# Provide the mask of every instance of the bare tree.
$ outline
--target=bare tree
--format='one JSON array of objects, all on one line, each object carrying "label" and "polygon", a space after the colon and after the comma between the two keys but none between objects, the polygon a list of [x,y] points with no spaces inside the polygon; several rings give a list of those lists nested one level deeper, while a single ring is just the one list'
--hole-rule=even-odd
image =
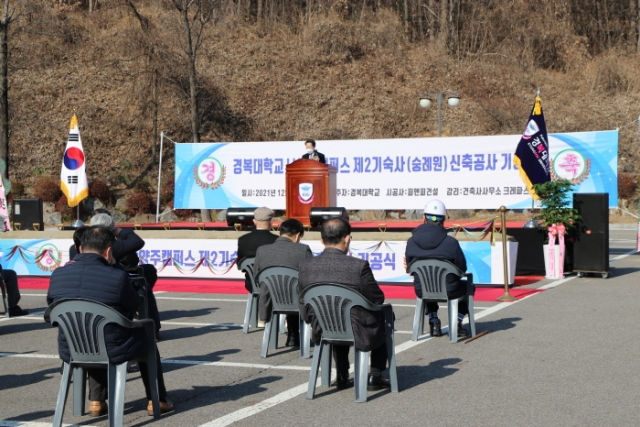
[{"label": "bare tree", "polygon": [[[190,121],[193,143],[200,143],[200,116],[197,93],[198,93],[198,78],[196,70],[197,53],[202,44],[204,31],[207,24],[211,21],[213,13],[213,0],[171,0],[173,5],[180,15],[180,20],[184,37],[182,41],[182,46],[186,61],[187,67],[189,88]],[[211,222],[211,217],[209,210],[201,209],[202,220],[206,222]]]},{"label": "bare tree", "polygon": [[200,120],[198,100],[197,96],[198,88],[198,77],[196,71],[197,53],[202,44],[204,28],[211,21],[213,8],[212,0],[171,0],[173,5],[180,14],[180,20],[184,37],[182,41],[182,46],[186,61],[188,75],[189,91],[190,118],[191,130],[193,142],[200,142]]},{"label": "bare tree", "polygon": [[9,176],[9,132],[8,119],[9,115],[8,92],[8,32],[10,23],[13,21],[13,13],[10,11],[9,0],[5,0],[3,6],[2,17],[0,21],[0,159],[4,160],[7,167],[5,174]]}]

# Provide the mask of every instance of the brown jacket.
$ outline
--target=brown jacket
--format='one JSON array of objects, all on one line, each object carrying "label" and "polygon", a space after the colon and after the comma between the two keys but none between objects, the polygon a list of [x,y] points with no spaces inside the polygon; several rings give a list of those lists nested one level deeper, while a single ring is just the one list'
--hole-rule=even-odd
[{"label": "brown jacket", "polygon": [[[326,248],[319,256],[303,260],[299,266],[299,278],[298,289],[299,293],[308,286],[315,283],[324,282],[341,284],[357,291],[374,304],[382,304],[384,300],[384,295],[373,275],[369,263],[359,258],[348,256],[340,250],[335,248]],[[355,338],[355,344],[358,349],[365,351],[370,351],[385,343],[384,324],[384,317],[382,312],[371,312],[357,307],[352,310],[351,315]],[[302,319],[313,324],[313,340],[321,338],[322,332],[316,319],[312,309],[301,306],[300,311]]]}]

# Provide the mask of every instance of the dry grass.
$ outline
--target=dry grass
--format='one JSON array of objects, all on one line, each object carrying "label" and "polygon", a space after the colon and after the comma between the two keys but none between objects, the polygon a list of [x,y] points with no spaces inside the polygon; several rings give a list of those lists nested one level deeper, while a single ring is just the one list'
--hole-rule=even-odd
[{"label": "dry grass", "polygon": [[[637,72],[638,55],[620,45],[594,55],[587,38],[573,31],[567,20],[550,26],[540,24],[566,13],[558,8],[567,1],[541,7],[548,16],[532,14],[526,2],[500,2],[501,8],[475,10],[477,20],[467,23],[468,35],[456,41],[458,48],[452,55],[444,44],[419,41],[407,36],[398,13],[384,8],[356,19],[344,19],[338,3],[332,10],[312,15],[309,23],[267,21],[260,26],[240,15],[230,1],[218,12],[215,23],[207,28],[198,61],[203,111],[202,141],[259,141],[317,139],[403,138],[437,135],[436,113],[418,108],[420,90],[461,89],[462,105],[443,111],[443,135],[518,134],[523,128],[537,88],[541,88],[549,132],[610,130],[637,119],[640,91]],[[123,1],[101,2],[101,8],[90,16],[78,6],[62,6],[55,2],[27,2],[29,9],[13,26],[10,41],[10,91],[11,125],[10,156],[12,178],[31,185],[35,168],[53,176],[57,176],[73,109],[77,108],[90,179],[103,178],[113,187],[130,188],[156,172],[151,160],[152,132],[151,74],[158,74],[158,129],[171,131],[172,140],[190,141],[185,71],[178,22],[170,7],[157,7],[158,1],[134,1],[152,26],[145,32]],[[640,170],[638,126],[634,125],[621,129],[619,164]],[[165,153],[166,168],[171,168],[171,147]]]}]

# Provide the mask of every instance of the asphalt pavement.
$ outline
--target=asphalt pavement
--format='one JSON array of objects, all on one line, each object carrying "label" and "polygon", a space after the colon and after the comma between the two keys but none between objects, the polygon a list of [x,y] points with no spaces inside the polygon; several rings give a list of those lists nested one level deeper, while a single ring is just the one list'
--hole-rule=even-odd
[{"label": "asphalt pavement", "polygon": [[[162,320],[162,339],[159,344],[168,391],[176,410],[155,421],[147,415],[143,387],[138,374],[129,374],[126,389],[125,426],[202,426],[379,425],[390,426],[634,426],[640,423],[640,342],[637,338],[639,280],[636,230],[610,230],[611,278],[577,277],[573,273],[558,281],[542,280],[526,287],[545,290],[514,303],[476,302],[477,331],[489,333],[469,343],[449,344],[447,337],[431,338],[428,334],[416,342],[410,341],[414,300],[391,300],[396,316],[396,349],[400,392],[369,392],[367,403],[354,403],[354,389],[318,388],[314,401],[305,398],[311,360],[300,358],[297,348],[282,347],[265,358],[259,357],[263,331],[253,329],[246,336],[241,329],[246,299],[243,295],[157,293]],[[0,318],[0,426],[37,427],[51,425],[61,376],[57,350],[56,331],[41,319],[46,307],[44,291],[24,290],[21,305],[33,314],[19,318]],[[108,426],[107,417],[73,417],[70,398],[64,420],[68,424]],[[446,307],[441,307],[440,317],[446,324]]]}]

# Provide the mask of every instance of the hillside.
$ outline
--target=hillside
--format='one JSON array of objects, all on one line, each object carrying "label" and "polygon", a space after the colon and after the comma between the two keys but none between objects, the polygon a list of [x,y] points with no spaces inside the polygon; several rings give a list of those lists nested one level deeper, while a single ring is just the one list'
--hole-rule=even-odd
[{"label": "hillside", "polygon": [[[443,110],[443,136],[519,134],[532,106],[536,88],[541,88],[549,133],[616,129],[633,121],[640,115],[640,90],[635,39],[618,28],[628,24],[626,17],[607,15],[607,43],[600,43],[574,18],[571,0],[553,2],[426,0],[415,7],[450,6],[448,21],[455,19],[454,36],[427,20],[428,15],[405,14],[393,4],[375,2],[354,4],[344,1],[317,4],[314,13],[302,13],[288,2],[260,3],[261,13],[257,15],[255,2],[212,2],[209,24],[204,27],[196,63],[202,141],[272,141],[318,139],[404,138],[437,135],[436,109],[424,110],[417,105],[421,90],[460,89],[461,106]],[[103,0],[90,13],[87,1],[11,1],[17,11],[9,29],[10,179],[28,187],[40,176],[58,176],[71,115],[77,110],[90,179],[102,178],[121,193],[148,179],[154,188],[157,170],[152,158],[155,106],[157,101],[157,131],[166,130],[173,141],[192,141],[183,27],[172,0]],[[620,170],[636,175],[640,169],[638,123],[633,123],[620,131]],[[172,149],[165,147],[165,172],[172,169]]]}]

